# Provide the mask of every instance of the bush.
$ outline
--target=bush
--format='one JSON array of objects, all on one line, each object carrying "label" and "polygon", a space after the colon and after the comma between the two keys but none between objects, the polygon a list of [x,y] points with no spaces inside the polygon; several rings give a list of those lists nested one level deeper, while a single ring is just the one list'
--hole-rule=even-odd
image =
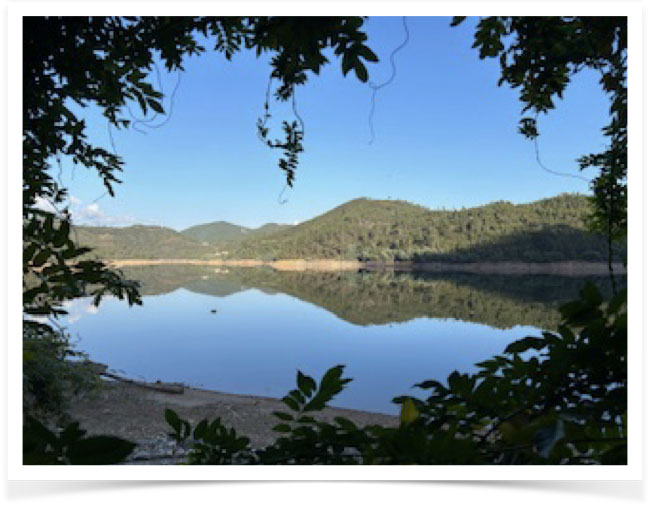
[{"label": "bush", "polygon": [[70,349],[69,336],[62,331],[54,331],[50,328],[31,321],[25,321],[23,329],[23,411],[36,416],[59,415],[64,411],[66,394],[73,393],[96,386],[97,378],[84,363],[69,361],[76,357],[83,357],[83,355]]},{"label": "bush", "polygon": [[53,432],[33,417],[26,416],[23,428],[23,464],[28,465],[94,465],[113,464],[121,462],[134,450],[135,444],[119,438],[110,436],[97,436],[85,437],[86,431],[80,429],[78,422],[72,422],[58,433]]}]

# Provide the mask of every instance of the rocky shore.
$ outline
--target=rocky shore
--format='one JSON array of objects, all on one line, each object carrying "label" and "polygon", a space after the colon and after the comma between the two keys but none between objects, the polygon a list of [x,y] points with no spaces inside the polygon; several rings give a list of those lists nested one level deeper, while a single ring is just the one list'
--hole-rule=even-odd
[{"label": "rocky shore", "polygon": [[[149,389],[145,387],[117,381],[103,381],[100,389],[71,398],[68,413],[90,434],[110,434],[134,441],[139,445],[128,460],[127,464],[174,464],[182,462],[188,450],[177,447],[176,442],[166,435],[171,430],[164,419],[164,409],[171,408],[194,425],[204,418],[213,419],[220,416],[226,426],[233,427],[240,433],[249,437],[254,448],[262,448],[275,441],[279,434],[271,430],[278,420],[272,415],[272,411],[286,411],[286,407],[279,399],[223,393],[186,387],[182,394],[166,393]],[[324,420],[331,421],[337,416],[344,416],[359,425],[379,424],[384,425],[397,425],[399,419],[395,416],[336,408],[327,408],[318,415]]]}]

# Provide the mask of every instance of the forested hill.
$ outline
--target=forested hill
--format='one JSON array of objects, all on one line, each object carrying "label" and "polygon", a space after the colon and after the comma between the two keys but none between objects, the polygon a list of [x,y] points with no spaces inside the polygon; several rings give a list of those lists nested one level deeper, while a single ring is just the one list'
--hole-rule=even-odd
[{"label": "forested hill", "polygon": [[74,228],[78,245],[91,247],[95,250],[89,256],[104,259],[167,259],[200,258],[214,257],[214,250],[190,239],[169,228],[153,226],[135,226],[119,228],[113,227],[98,227],[78,226]]},{"label": "forested hill", "polygon": [[291,227],[284,224],[268,223],[258,228],[248,228],[223,221],[219,221],[198,225],[180,231],[181,234],[195,241],[212,245],[233,245],[250,238],[257,238],[281,231]]},{"label": "forested hill", "polygon": [[[135,226],[123,228],[95,227],[76,227],[80,244],[96,248],[94,256],[106,259],[200,258],[204,259],[221,257],[269,260],[276,259],[335,259],[388,262],[398,260],[458,262],[485,261],[509,261],[542,262],[569,260],[603,261],[607,259],[606,240],[601,236],[587,232],[584,219],[589,212],[588,197],[575,194],[564,194],[556,197],[520,205],[498,202],[479,207],[453,211],[433,211],[424,207],[400,201],[357,199],[344,204],[320,216],[295,226],[268,224],[257,229],[251,229],[224,222],[216,222],[193,227],[179,233],[169,228],[146,226]],[[622,247],[617,247],[617,260],[621,259]]]},{"label": "forested hill", "polygon": [[460,262],[513,260],[531,262],[542,262],[568,260],[603,261],[608,258],[605,238],[586,231],[585,217],[589,212],[588,197],[577,194],[564,194],[527,204],[515,205],[508,202],[497,202],[478,207],[454,211],[436,211],[401,201],[357,199],[344,204],[322,215],[291,228],[260,238],[245,240],[231,252],[231,257],[264,259],[311,258],[330,258],[386,261],[399,260],[428,261],[456,261]]}]

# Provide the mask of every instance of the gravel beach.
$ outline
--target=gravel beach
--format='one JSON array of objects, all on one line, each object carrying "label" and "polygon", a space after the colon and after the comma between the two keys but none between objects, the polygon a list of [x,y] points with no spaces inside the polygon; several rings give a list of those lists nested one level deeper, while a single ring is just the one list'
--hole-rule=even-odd
[{"label": "gravel beach", "polygon": [[[253,448],[263,447],[273,442],[279,434],[270,429],[279,421],[272,415],[272,411],[286,411],[286,406],[278,399],[244,395],[236,395],[186,387],[183,394],[169,394],[127,383],[112,381],[104,381],[100,389],[73,398],[70,402],[69,413],[72,418],[79,421],[89,434],[110,434],[137,442],[138,446],[127,462],[135,464],[171,464],[181,462],[186,451],[176,448],[175,442],[166,436],[170,429],[164,418],[164,410],[171,407],[178,415],[194,424],[205,418],[213,419],[220,416],[226,426],[233,427],[240,433],[249,437]],[[398,424],[398,417],[388,415],[328,407],[319,414],[320,418],[330,421],[337,416],[344,416],[359,425],[379,424],[387,426]]]}]

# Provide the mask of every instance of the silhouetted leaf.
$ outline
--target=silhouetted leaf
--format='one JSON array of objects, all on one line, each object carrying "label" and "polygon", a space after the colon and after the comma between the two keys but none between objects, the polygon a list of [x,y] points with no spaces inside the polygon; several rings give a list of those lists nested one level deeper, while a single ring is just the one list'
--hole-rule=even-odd
[{"label": "silhouetted leaf", "polygon": [[359,60],[356,60],[354,64],[355,74],[356,72],[357,77],[360,81],[365,83],[368,79],[368,73],[366,68],[363,63]]},{"label": "silhouetted leaf", "polygon": [[68,447],[68,456],[71,464],[76,465],[92,465],[115,464],[122,462],[135,448],[135,443],[119,438],[108,436],[92,436],[75,442]]},{"label": "silhouetted leaf", "polygon": [[148,99],[147,102],[150,107],[157,113],[161,114],[165,114],[164,110],[161,104],[157,101],[152,99]]},{"label": "silhouetted leaf", "polygon": [[307,397],[311,396],[311,395],[316,388],[316,383],[314,379],[308,376],[306,376],[300,371],[298,371],[297,376],[297,384],[299,388]]},{"label": "silhouetted leaf", "polygon": [[273,412],[272,414],[278,418],[285,421],[292,421],[293,419],[294,418],[290,415],[286,413],[278,412]]},{"label": "silhouetted leaf", "polygon": [[401,408],[400,415],[400,419],[401,423],[407,425],[411,423],[416,420],[419,415],[418,411],[415,404],[411,398],[406,398],[403,402]]}]

